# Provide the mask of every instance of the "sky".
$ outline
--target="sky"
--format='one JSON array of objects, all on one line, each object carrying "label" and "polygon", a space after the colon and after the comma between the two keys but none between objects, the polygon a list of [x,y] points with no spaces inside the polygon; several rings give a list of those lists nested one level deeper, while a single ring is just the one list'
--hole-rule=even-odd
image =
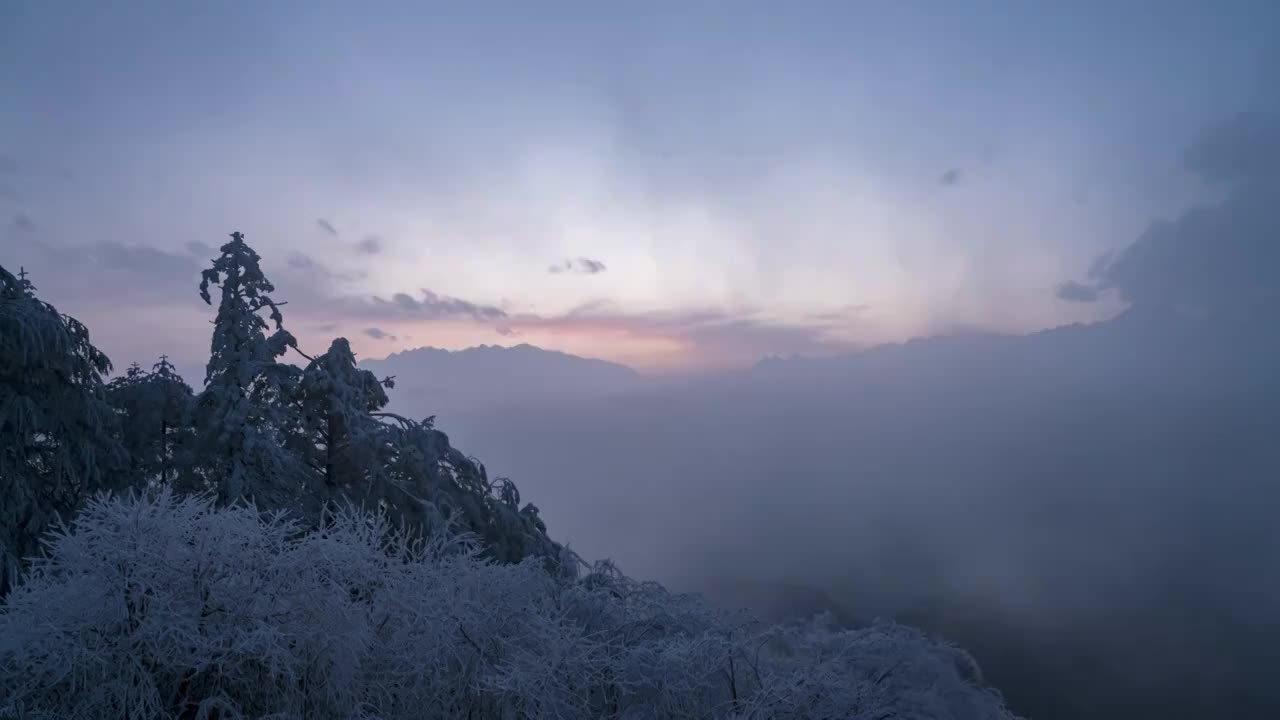
[{"label": "sky", "polygon": [[1111,316],[1134,299],[1106,284],[1076,282],[1152,230],[1222,193],[1186,155],[1206,129],[1239,112],[1276,107],[1280,6],[1267,2],[1154,2],[566,3],[98,3],[9,1],[0,10],[0,265],[26,267],[44,299],[84,321],[119,367],[165,353],[197,368],[207,354],[211,311],[197,295],[198,274],[234,229],[245,233],[277,287],[288,328],[312,351],[340,333],[366,358],[412,347],[527,343],[663,372],[747,366],[767,356],[832,354],[913,337],[970,330],[1021,332]]}]

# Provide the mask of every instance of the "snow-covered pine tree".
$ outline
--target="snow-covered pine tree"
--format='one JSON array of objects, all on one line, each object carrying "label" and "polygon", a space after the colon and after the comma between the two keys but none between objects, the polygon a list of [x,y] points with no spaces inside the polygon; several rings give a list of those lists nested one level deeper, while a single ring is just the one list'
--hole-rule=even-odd
[{"label": "snow-covered pine tree", "polygon": [[309,480],[305,465],[284,447],[295,420],[290,417],[288,405],[295,391],[300,370],[277,360],[297,341],[284,329],[278,303],[270,296],[275,289],[262,271],[258,254],[246,244],[242,233],[235,231],[209,269],[203,270],[199,293],[205,302],[212,305],[211,285],[221,288],[204,390],[195,397],[192,419],[197,433],[193,461],[221,502],[228,503],[243,498],[253,499],[265,508],[295,508]]},{"label": "snow-covered pine tree", "polygon": [[65,518],[78,507],[86,494],[107,485],[125,459],[115,438],[117,418],[104,397],[103,375],[111,368],[109,359],[92,344],[86,326],[37,298],[24,270],[17,277],[0,265],[0,596],[13,584],[22,560],[36,552],[40,535],[54,521]]},{"label": "snow-covered pine tree", "polygon": [[125,374],[112,380],[107,386],[107,398],[121,416],[121,441],[129,456],[130,476],[134,484],[142,487],[173,483],[179,475],[178,460],[193,435],[189,426],[184,422],[193,398],[193,392],[166,357],[162,356],[149,373],[134,363]]},{"label": "snow-covered pine tree", "polygon": [[307,495],[309,515],[337,500],[344,499],[358,504],[369,498],[370,485],[379,479],[388,453],[389,428],[371,414],[384,408],[389,399],[383,387],[391,387],[391,380],[379,380],[372,372],[358,368],[354,354],[347,339],[337,337],[326,352],[312,359],[303,372],[297,387],[295,398],[301,417],[301,429],[295,449],[320,478],[316,491]]},{"label": "snow-covered pine tree", "polygon": [[541,557],[555,566],[563,553],[561,547],[550,539],[534,505],[520,506],[519,492],[507,478],[491,484],[483,466],[451,446],[446,435],[433,427],[433,418],[418,422],[380,411],[389,403],[385,388],[393,387],[390,379],[380,381],[373,373],[358,368],[348,340],[338,337],[324,354],[312,359],[304,371],[295,396],[303,430],[294,449],[322,479],[306,498],[309,517],[316,517],[320,508],[351,504],[382,509],[395,525],[415,534],[428,534],[445,528],[470,534],[482,544],[484,554],[502,562],[515,563],[527,557]]},{"label": "snow-covered pine tree", "polygon": [[194,438],[192,428],[185,422],[194,399],[194,393],[166,356],[162,355],[153,367],[149,377],[155,406],[158,410],[160,424],[158,436],[160,440],[160,470],[162,482],[179,483],[184,473],[180,462],[184,454],[182,450],[190,444]]},{"label": "snow-covered pine tree", "polygon": [[420,422],[385,413],[389,423],[388,453],[380,485],[374,488],[386,508],[404,525],[420,525],[428,529],[447,525],[454,530],[470,534],[480,541],[485,556],[504,563],[516,563],[531,557],[541,558],[550,569],[572,573],[575,569],[561,566],[565,549],[550,538],[535,506],[527,504],[521,509],[519,495],[513,482],[504,478],[491,483],[484,465],[451,446],[446,434],[434,428],[432,417]]},{"label": "snow-covered pine tree", "polygon": [[419,423],[379,411],[388,401],[381,382],[372,374],[357,368],[349,343],[341,337],[302,371],[277,359],[297,343],[283,327],[278,305],[270,296],[274,289],[259,267],[259,256],[235,232],[211,268],[203,273],[200,296],[212,305],[211,284],[222,288],[204,391],[193,402],[193,474],[203,477],[222,503],[250,497],[263,509],[299,511],[314,523],[325,505],[350,503],[384,510],[396,525],[412,533],[430,534],[447,527],[474,535],[493,559],[511,563],[535,555],[557,566],[564,552],[548,536],[534,506],[519,507],[514,485],[505,480],[495,489],[482,466],[450,445],[447,436],[433,427],[431,417]]},{"label": "snow-covered pine tree", "polygon": [[146,411],[143,399],[144,392],[143,387],[147,373],[134,361],[124,373],[106,384],[104,397],[115,410],[120,419],[118,439],[126,453],[128,460],[124,469],[128,482],[144,487],[150,484],[148,464],[145,459],[144,445],[149,442],[149,434],[140,430]]}]

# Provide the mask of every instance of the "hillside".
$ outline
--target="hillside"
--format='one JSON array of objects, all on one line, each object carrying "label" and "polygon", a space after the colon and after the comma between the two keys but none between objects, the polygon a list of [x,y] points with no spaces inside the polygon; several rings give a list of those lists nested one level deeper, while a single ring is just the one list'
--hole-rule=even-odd
[{"label": "hillside", "polygon": [[[457,449],[428,416],[420,420],[385,410],[393,383],[357,366],[347,339],[334,338],[325,353],[307,354],[287,329],[257,254],[237,231],[202,276],[198,295],[216,310],[205,384],[195,392],[163,355],[150,372],[135,364],[108,383],[111,361],[91,343],[89,329],[41,299],[24,271],[15,276],[0,265],[0,558],[0,716],[75,719],[204,717],[513,719],[696,718],[747,719],[845,717],[861,713],[960,720],[1013,720],[967,653],[899,624],[843,629],[820,617],[776,626],[628,577],[609,561],[589,563],[552,538],[537,506],[522,499],[518,486]],[[541,398],[614,389],[636,377],[628,369],[526,348],[402,354],[405,369],[433,368],[456,391],[515,388],[537,382]],[[290,352],[308,360],[302,368],[283,360]]]},{"label": "hillside", "polygon": [[[452,434],[499,471],[516,468],[562,540],[612,556],[639,573],[775,616],[822,607],[849,618],[897,617],[977,649],[990,679],[1005,691],[1015,710],[1038,718],[1121,717],[1159,692],[1173,708],[1231,709],[1244,716],[1280,702],[1238,658],[1257,656],[1280,637],[1264,610],[1280,600],[1280,579],[1266,552],[1280,541],[1265,508],[1273,506],[1272,478],[1280,476],[1279,346],[1273,305],[1262,303],[1212,317],[1137,307],[1106,322],[1069,326],[1022,336],[973,336],[925,339],[838,358],[771,361],[747,373],[572,404],[551,402],[459,416]],[[1163,661],[1135,674],[1144,649],[1158,641]],[[1187,684],[1189,669],[1207,664],[1223,669],[1196,685]],[[1160,640],[1170,623],[1182,627],[1177,644]],[[1223,618],[1221,626],[1196,619]]]}]

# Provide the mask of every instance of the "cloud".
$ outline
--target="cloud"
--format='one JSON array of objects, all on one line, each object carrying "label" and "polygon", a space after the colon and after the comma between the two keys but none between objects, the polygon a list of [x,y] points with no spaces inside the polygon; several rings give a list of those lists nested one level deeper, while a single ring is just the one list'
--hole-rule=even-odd
[{"label": "cloud", "polygon": [[10,155],[4,154],[0,154],[0,174],[12,174],[16,173],[20,170],[20,166],[16,158]]},{"label": "cloud", "polygon": [[811,320],[821,323],[846,323],[854,321],[857,317],[871,310],[871,305],[867,304],[853,304],[834,310],[816,313],[809,316]]},{"label": "cloud", "polygon": [[37,226],[33,219],[25,212],[20,211],[14,215],[11,223],[13,228],[22,232],[32,232],[36,230]]},{"label": "cloud", "polygon": [[[74,246],[61,246],[32,240],[19,243],[12,253],[15,261],[24,264],[51,292],[50,299],[67,298],[116,303],[126,301],[168,306],[188,298],[201,305],[196,292],[204,258],[211,257],[217,251],[201,242],[188,242],[183,251],[171,252],[144,245],[127,245],[110,241]],[[398,292],[389,298],[358,296],[345,293],[334,284],[353,277],[333,271],[306,253],[296,252],[289,255],[283,268],[267,271],[277,288],[276,299],[290,302],[285,318],[320,320],[331,324],[337,321],[471,318],[483,322],[506,319],[506,313],[498,307],[440,295],[424,288],[417,297]]]},{"label": "cloud", "polygon": [[199,241],[190,241],[185,244],[186,250],[193,255],[202,258],[213,258],[218,252],[216,248],[206,243]]},{"label": "cloud", "polygon": [[579,258],[578,262],[581,271],[587,274],[597,274],[603,272],[607,269],[604,263],[600,261],[586,258]]},{"label": "cloud", "polygon": [[1205,131],[1184,153],[1184,162],[1188,169],[1210,182],[1229,183],[1275,180],[1280,173],[1280,124],[1276,116],[1259,112],[1243,112]]},{"label": "cloud", "polygon": [[[1219,204],[1195,206],[1171,221],[1155,221],[1133,243],[1118,252],[1099,257],[1089,269],[1089,283],[1069,283],[1059,288],[1059,297],[1074,299],[1111,291],[1132,305],[1191,308],[1209,311],[1280,295],[1280,190],[1280,117],[1245,112],[1205,131],[1184,153],[1186,167],[1208,182],[1226,186],[1226,194]],[[1076,297],[1063,297],[1063,290]]]},{"label": "cloud", "polygon": [[293,252],[288,259],[288,266],[294,269],[307,271],[318,272],[327,275],[329,274],[328,270],[321,264],[306,254],[298,252]]},{"label": "cloud", "polygon": [[1093,286],[1074,281],[1068,281],[1059,285],[1055,293],[1056,297],[1064,301],[1082,303],[1091,303],[1095,302],[1099,299],[1100,294],[1097,288]]},{"label": "cloud", "polygon": [[[27,268],[41,298],[90,324],[104,350],[117,359],[164,352],[185,357],[191,367],[200,364],[207,353],[208,325],[216,309],[206,305],[197,294],[200,272],[207,259],[217,253],[211,247],[194,241],[172,250],[107,241],[75,245],[52,244],[36,234],[18,239],[0,234],[0,262]],[[306,254],[296,253],[266,272],[276,287],[273,298],[288,305],[283,308],[285,325],[306,345],[343,327],[372,328],[385,334],[378,340],[399,341],[406,337],[394,323],[470,320],[485,323],[503,321],[505,313],[497,308],[424,291],[418,296],[403,295],[384,300],[350,294],[339,286],[340,277]]]},{"label": "cloud", "polygon": [[941,185],[948,186],[953,186],[958,184],[961,179],[961,171],[957,168],[951,168],[942,173],[938,179],[938,181]]},{"label": "cloud", "polygon": [[580,257],[576,259],[567,259],[557,264],[548,267],[548,272],[552,274],[559,274],[568,273],[594,275],[607,271],[606,265],[602,261],[584,257]]},{"label": "cloud", "polygon": [[1095,258],[1088,269],[1087,276],[1090,280],[1097,281],[1103,278],[1107,269],[1115,256],[1115,250],[1108,250]]},{"label": "cloud", "polygon": [[[634,313],[605,301],[585,304],[563,314],[550,316],[504,310],[498,305],[445,295],[427,289],[376,296],[349,294],[338,285],[333,273],[312,256],[300,252],[286,255],[279,267],[267,271],[277,288],[275,299],[289,303],[285,310],[286,327],[309,334],[330,333],[345,325],[363,329],[363,335],[379,341],[403,340],[407,325],[466,322],[483,324],[502,337],[522,336],[541,343],[553,343],[557,334],[593,343],[617,338],[640,354],[652,352],[678,362],[692,361],[709,366],[742,365],[772,354],[826,355],[855,348],[840,335],[854,324],[865,308],[855,306],[784,321],[754,311],[702,310]],[[48,300],[109,313],[124,308],[178,309],[191,315],[184,321],[194,337],[202,336],[201,324],[190,319],[212,317],[196,294],[199,272],[212,247],[191,241],[171,252],[152,247],[108,242],[62,247],[33,239],[13,244],[12,262],[26,265]]]},{"label": "cloud", "polygon": [[100,307],[128,304],[167,307],[186,301],[202,304],[196,294],[201,262],[187,253],[174,253],[144,245],[128,245],[112,241],[72,246],[55,245],[33,239],[24,240],[9,251],[34,274],[34,279],[43,296],[56,305],[63,301]]},{"label": "cloud", "polygon": [[368,255],[372,255],[380,253],[382,249],[382,242],[381,238],[375,235],[369,235],[362,239],[357,245],[357,250],[362,253]]},{"label": "cloud", "polygon": [[304,253],[294,251],[287,259],[287,268],[300,274],[307,276],[311,282],[322,280],[326,282],[359,280],[365,276],[364,271],[346,272],[348,273],[335,272],[323,263]]},{"label": "cloud", "polygon": [[389,299],[374,297],[372,303],[374,309],[396,313],[404,317],[416,317],[434,319],[456,317],[469,317],[478,321],[488,321],[507,318],[507,313],[495,306],[477,304],[461,299],[438,295],[428,289],[420,289],[421,298],[416,298],[406,293],[396,293]]},{"label": "cloud", "polygon": [[509,326],[523,333],[543,332],[579,334],[598,337],[623,336],[634,339],[660,340],[681,346],[680,354],[714,365],[748,364],[770,355],[828,355],[856,350],[858,345],[841,337],[840,331],[848,329],[856,312],[843,311],[823,314],[829,316],[824,321],[812,318],[802,322],[785,322],[751,310],[733,311],[715,309],[637,313],[627,313],[606,302],[593,302],[559,316],[548,317],[525,315],[512,317]]},{"label": "cloud", "polygon": [[316,221],[317,226],[332,236],[338,236],[339,232],[332,223],[322,218],[317,218]]}]

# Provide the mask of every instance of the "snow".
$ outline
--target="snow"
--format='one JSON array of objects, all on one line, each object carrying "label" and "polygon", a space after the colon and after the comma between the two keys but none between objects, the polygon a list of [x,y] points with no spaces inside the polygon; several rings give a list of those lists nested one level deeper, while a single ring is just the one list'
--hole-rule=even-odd
[{"label": "snow", "polygon": [[92,499],[74,525],[53,534],[50,553],[0,609],[0,695],[20,717],[61,718],[216,716],[227,718],[928,718],[933,720],[1011,718],[997,694],[978,687],[972,658],[910,629],[887,624],[852,631],[835,629],[820,619],[788,626],[766,627],[710,606],[699,597],[670,594],[657,584],[632,581],[604,562],[571,579],[550,574],[536,560],[504,565],[483,559],[473,539],[441,536],[417,544],[393,530],[386,517],[347,510],[310,532],[285,517],[249,506],[218,507],[210,500],[160,491],[141,497]]}]

